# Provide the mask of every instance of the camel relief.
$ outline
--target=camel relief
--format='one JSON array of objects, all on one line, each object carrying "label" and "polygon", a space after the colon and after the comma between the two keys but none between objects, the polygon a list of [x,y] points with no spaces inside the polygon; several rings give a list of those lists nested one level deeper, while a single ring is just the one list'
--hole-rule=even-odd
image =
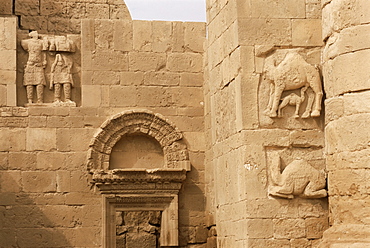
[{"label": "camel relief", "polygon": [[268,192],[272,196],[284,198],[291,199],[297,196],[304,198],[322,198],[327,196],[327,192],[325,188],[326,184],[326,176],[324,172],[317,169],[313,167],[305,160],[300,158],[293,161],[287,165],[285,169],[281,173],[281,161],[280,157],[278,153],[274,153],[272,159],[272,163],[269,168],[270,173],[271,181]]},{"label": "camel relief", "polygon": [[[320,116],[322,96],[323,96],[322,85],[319,70],[314,66],[306,62],[304,58],[296,51],[289,51],[281,62],[277,64],[277,59],[275,54],[265,58],[265,63],[263,72],[264,74],[264,78],[270,83],[270,91],[269,100],[267,108],[264,112],[266,114],[270,117],[277,117],[277,111],[281,112],[281,109],[288,105],[296,105],[295,118],[299,117],[298,115],[299,107],[305,98],[304,94],[308,93],[308,100],[306,109],[301,118],[317,117]],[[279,108],[279,105],[283,91],[296,90],[301,88],[301,94],[300,98],[297,94],[291,95],[285,98]],[[313,92],[305,91],[309,88],[311,88]]]}]

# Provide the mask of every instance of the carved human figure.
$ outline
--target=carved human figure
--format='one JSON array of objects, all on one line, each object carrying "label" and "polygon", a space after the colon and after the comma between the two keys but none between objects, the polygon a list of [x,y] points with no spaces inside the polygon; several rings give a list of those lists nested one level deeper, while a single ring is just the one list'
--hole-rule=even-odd
[{"label": "carved human figure", "polygon": [[[266,58],[265,63],[264,74],[266,79],[270,84],[270,94],[268,106],[264,113],[271,117],[276,117],[280,99],[283,91],[299,89],[303,87],[310,87],[313,91],[315,95],[309,94],[308,103],[305,111],[301,118],[316,117],[320,116],[322,96],[323,96],[322,85],[320,75],[318,69],[314,66],[306,62],[302,56],[297,51],[289,51],[283,60],[278,65],[274,54]],[[315,106],[312,112],[312,105]]]},{"label": "carved human figure", "polygon": [[292,162],[286,166],[282,173],[280,173],[280,156],[275,154],[271,168],[270,172],[273,183],[269,188],[269,195],[279,197],[291,199],[295,196],[299,196],[305,198],[322,198],[327,196],[327,192],[325,189],[326,184],[326,180],[325,173],[316,169],[309,164],[306,160],[302,159],[297,159]]},{"label": "carved human figure", "polygon": [[54,102],[61,102],[61,88],[63,87],[65,99],[65,102],[72,102],[71,99],[71,88],[73,85],[73,80],[71,72],[72,64],[72,63],[68,64],[66,63],[61,54],[57,54],[54,63],[52,64],[51,71],[50,90],[52,90],[54,85]]},{"label": "carved human figure", "polygon": [[43,52],[47,49],[47,45],[40,38],[37,31],[33,31],[29,33],[30,39],[24,40],[21,41],[21,45],[24,50],[29,53],[28,60],[24,72],[23,85],[26,86],[27,96],[28,103],[32,103],[34,86],[36,86],[37,96],[37,103],[43,103],[43,93],[46,83],[44,71],[47,63],[46,56]]},{"label": "carved human figure", "polygon": [[296,93],[292,93],[287,96],[283,98],[281,104],[279,105],[278,112],[278,117],[282,117],[282,115],[281,113],[283,108],[284,108],[288,105],[296,106],[294,117],[295,118],[299,118],[299,113],[300,105],[304,102],[305,98],[305,92],[307,88],[308,87],[303,87],[301,90],[301,94],[299,97]]}]

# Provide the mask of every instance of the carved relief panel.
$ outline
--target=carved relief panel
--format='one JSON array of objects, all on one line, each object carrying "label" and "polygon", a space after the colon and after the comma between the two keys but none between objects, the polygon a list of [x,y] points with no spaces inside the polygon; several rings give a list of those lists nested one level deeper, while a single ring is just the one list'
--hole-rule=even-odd
[{"label": "carved relief panel", "polygon": [[18,105],[28,105],[76,106],[76,102],[79,103],[80,99],[80,79],[79,74],[80,62],[79,41],[80,39],[78,35],[52,35],[40,34],[36,31],[32,31],[26,35],[22,30],[19,35],[20,39],[17,58],[18,64],[17,95],[18,101]]},{"label": "carved relief panel", "polygon": [[260,68],[261,76],[259,91],[260,120],[262,125],[268,127],[307,128],[319,128],[322,124],[320,118],[323,93],[321,76],[318,64],[320,63],[320,50],[315,48],[313,49],[279,49],[272,47],[267,48],[263,47],[257,52],[257,59]]}]

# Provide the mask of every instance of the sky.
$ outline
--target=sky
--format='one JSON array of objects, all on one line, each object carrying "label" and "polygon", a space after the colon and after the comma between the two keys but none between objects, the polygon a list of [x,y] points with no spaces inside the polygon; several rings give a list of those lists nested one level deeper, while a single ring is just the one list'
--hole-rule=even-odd
[{"label": "sky", "polygon": [[133,20],[154,20],[177,21],[188,21],[205,22],[206,20],[205,0],[124,0],[131,14]]}]

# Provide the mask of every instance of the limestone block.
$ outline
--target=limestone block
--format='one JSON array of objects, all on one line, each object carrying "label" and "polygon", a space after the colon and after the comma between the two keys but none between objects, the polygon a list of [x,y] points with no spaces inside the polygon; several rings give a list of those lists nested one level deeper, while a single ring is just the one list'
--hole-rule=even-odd
[{"label": "limestone block", "polygon": [[176,86],[180,84],[180,76],[178,73],[160,72],[148,72],[144,74],[144,85],[163,86]]},{"label": "limestone block", "polygon": [[341,30],[350,26],[354,26],[365,23],[369,23],[370,19],[370,15],[369,2],[365,0],[354,1],[348,0],[342,1],[332,1],[326,5],[324,2],[323,13],[323,37],[324,39],[328,37],[336,31],[341,31]]},{"label": "limestone block", "polygon": [[361,25],[347,28],[341,31],[340,34],[333,34],[328,40],[324,49],[323,58],[324,62],[328,60],[336,57],[343,54],[353,52],[370,48],[370,33],[369,35],[370,29],[370,25]]},{"label": "limestone block", "polygon": [[65,128],[61,128],[56,131],[57,143],[57,150],[60,151],[87,151],[90,141],[93,136],[94,131],[93,129],[79,128],[69,129]]},{"label": "limestone block", "polygon": [[259,122],[258,117],[258,93],[259,75],[255,74],[245,75],[241,77],[237,77],[235,81],[236,85],[235,91],[236,97],[236,124],[237,130],[248,129],[253,129],[257,126]]},{"label": "limestone block", "polygon": [[345,115],[349,115],[363,113],[370,113],[370,106],[367,104],[370,100],[370,91],[365,91],[367,92],[352,93],[344,94],[343,99],[344,113]]},{"label": "limestone block", "polygon": [[344,151],[354,151],[363,149],[368,148],[370,138],[370,134],[366,128],[370,123],[369,118],[370,114],[358,114],[350,116],[343,117],[338,120],[330,122],[325,128],[326,144],[326,150],[327,154],[331,154]]},{"label": "limestone block", "polygon": [[3,71],[3,70],[8,71],[15,71],[16,69],[16,54],[15,50],[0,50],[0,57],[2,58],[0,61],[0,70]]},{"label": "limestone block", "polygon": [[274,237],[273,236],[273,220],[269,219],[249,219],[247,222],[247,231],[248,237],[253,238],[263,238],[265,239]]},{"label": "limestone block", "polygon": [[16,90],[16,85],[14,84],[8,84],[7,87],[7,101],[6,105],[9,106],[15,106],[17,105],[17,101],[16,96],[17,95]]},{"label": "limestone block", "polygon": [[26,130],[22,129],[11,129],[1,128],[0,133],[0,138],[1,136],[0,143],[0,151],[24,151],[26,148]]},{"label": "limestone block", "polygon": [[89,52],[95,50],[95,27],[94,20],[88,19],[84,19],[82,20],[81,21],[81,46],[82,52],[83,54],[86,50],[86,53],[91,53]]},{"label": "limestone block", "polygon": [[280,239],[248,239],[248,247],[258,247],[273,248],[277,247],[286,248],[290,248],[291,246],[289,240]]},{"label": "limestone block", "polygon": [[135,72],[121,72],[120,75],[120,85],[128,86],[137,85],[142,85],[144,81],[144,73],[139,71]]},{"label": "limestone block", "polygon": [[169,119],[176,125],[176,126],[178,129],[183,131],[184,132],[203,132],[204,130],[204,118],[198,116],[194,117],[178,116],[174,116]]},{"label": "limestone block", "polygon": [[101,235],[102,229],[99,227],[86,227],[84,228],[80,228],[76,229],[75,235],[76,235],[75,243],[75,247],[87,246],[92,247],[100,247],[102,246],[101,242],[101,238],[102,234]]},{"label": "limestone block", "polygon": [[56,129],[52,128],[36,128],[34,129],[29,129],[27,130],[26,141],[26,150],[29,151],[48,151],[52,150],[56,148]]},{"label": "limestone block", "polygon": [[0,84],[15,84],[16,76],[17,72],[15,71],[0,70],[0,77],[1,79]]},{"label": "limestone block", "polygon": [[167,66],[168,70],[178,72],[193,72],[195,73],[204,71],[203,70],[203,58],[201,54],[185,53],[173,53],[168,55],[167,64]]},{"label": "limestone block", "polygon": [[303,238],[306,236],[305,231],[305,220],[301,219],[275,219],[277,220],[273,220],[274,226],[274,238],[280,239],[284,238],[286,239],[299,238]]},{"label": "limestone block", "polygon": [[328,99],[325,100],[325,118],[327,123],[329,123],[331,121],[336,120],[344,115],[344,111],[343,98],[342,96],[338,97],[335,97]]},{"label": "limestone block", "polygon": [[[135,106],[138,102],[140,97],[137,92],[136,88],[132,86],[114,86],[110,88],[110,97],[109,102],[110,106],[121,107],[130,107]],[[157,96],[154,94],[153,99]]]},{"label": "limestone block", "polygon": [[108,4],[90,3],[86,3],[86,15],[85,17],[89,19],[109,19],[110,17],[110,7]]},{"label": "limestone block", "polygon": [[0,14],[3,15],[11,15],[13,12],[13,1],[11,0],[6,0],[2,1],[2,3],[0,7]]},{"label": "limestone block", "polygon": [[110,19],[116,19],[131,20],[131,16],[127,7],[124,3],[123,1],[118,1],[118,2],[113,5],[114,4],[110,4],[109,6],[110,10]]},{"label": "limestone block", "polygon": [[[309,248],[314,246],[311,246],[311,241],[307,239],[291,239],[290,242],[291,244],[291,248]],[[316,247],[315,245],[314,247]]]},{"label": "limestone block", "polygon": [[306,220],[305,218],[306,232],[306,237],[309,239],[318,239],[322,238],[323,232],[327,229],[329,228],[328,218],[307,218]]},{"label": "limestone block", "polygon": [[152,29],[153,31],[152,36],[153,42],[152,47],[152,51],[161,53],[166,52],[171,50],[172,30],[172,24],[171,22],[159,21],[153,21],[152,24]]},{"label": "limestone block", "polygon": [[99,85],[84,85],[80,88],[82,88],[82,106],[87,107],[97,107],[101,105],[101,86]]},{"label": "limestone block", "polygon": [[328,176],[329,194],[332,195],[350,195],[363,194],[367,194],[369,190],[369,185],[368,180],[370,173],[365,169],[338,169],[329,172]]},{"label": "limestone block", "polygon": [[322,15],[321,14],[321,0],[310,0],[306,1],[306,18],[311,19],[321,19]]},{"label": "limestone block", "polygon": [[184,38],[185,32],[184,23],[182,22],[172,22],[172,51],[175,52],[183,52],[185,48],[185,42]]},{"label": "limestone block", "polygon": [[305,4],[305,0],[291,0],[285,1],[263,0],[251,0],[251,8],[252,18],[305,18],[305,12],[306,8]]},{"label": "limestone block", "polygon": [[12,169],[29,170],[33,170],[37,168],[37,164],[36,155],[35,153],[17,152],[14,152],[9,155],[9,168]]},{"label": "limestone block", "polygon": [[92,84],[97,85],[116,85],[120,84],[120,76],[119,72],[105,71],[94,71],[92,77]]},{"label": "limestone block", "polygon": [[99,49],[106,50],[114,47],[113,40],[113,25],[114,25],[112,20],[95,20],[94,24],[95,38],[95,44],[98,50]]},{"label": "limestone block", "polygon": [[19,171],[3,171],[5,172],[0,172],[0,192],[20,192],[21,190],[21,184],[22,186],[21,179],[22,181],[21,172]]},{"label": "limestone block", "polygon": [[40,15],[45,16],[54,16],[63,13],[63,11],[66,7],[66,3],[64,2],[49,1],[45,0],[41,0],[40,3]]},{"label": "limestone block", "polygon": [[[332,196],[331,199],[332,204],[331,211],[332,216],[334,223],[333,221],[333,226],[344,223],[355,224],[360,224],[361,226],[365,226],[369,224],[370,217],[369,214],[369,204],[368,206],[369,197],[367,196],[360,197],[354,196]],[[359,237],[361,236],[359,230],[367,230],[357,227],[356,226],[355,231]],[[348,233],[345,231],[343,229],[340,235],[343,237],[343,233]],[[367,232],[364,237],[370,237]],[[353,237],[353,234],[350,236]],[[345,214],[350,213],[352,214]]]},{"label": "limestone block", "polygon": [[40,2],[39,0],[28,0],[24,1],[16,1],[15,4],[15,14],[18,15],[25,15],[36,16],[39,14]]},{"label": "limestone block", "polygon": [[184,23],[185,29],[184,37],[185,41],[185,46],[187,50],[194,52],[198,52],[200,53],[204,51],[204,45],[206,32],[205,30],[206,28],[205,23],[190,22],[186,22]]},{"label": "limestone block", "polygon": [[243,72],[255,72],[259,73],[256,68],[257,68],[257,57],[254,56],[254,46],[240,46],[240,62]]},{"label": "limestone block", "polygon": [[129,53],[129,67],[130,71],[141,71],[145,72],[152,71],[157,71],[165,67],[166,67],[166,55],[162,53],[153,53],[143,52],[135,53],[137,52],[133,52]]},{"label": "limestone block", "polygon": [[15,50],[16,48],[16,27],[17,19],[13,17],[7,17],[3,18],[0,18],[0,50],[4,49],[5,50]]},{"label": "limestone block", "polygon": [[67,169],[66,157],[63,153],[57,152],[40,152],[38,153],[37,154],[37,166],[36,164],[37,169],[44,170],[58,170]]},{"label": "limestone block", "polygon": [[321,19],[295,19],[297,20],[292,20],[292,45],[295,46],[322,46],[323,43],[322,38],[321,28],[322,24],[321,23]]},{"label": "limestone block", "polygon": [[239,31],[238,22],[236,21],[234,21],[221,37],[222,45],[222,50],[223,52],[219,55],[222,56],[228,55],[233,51],[240,45],[239,43],[239,39],[238,35]]},{"label": "limestone block", "polygon": [[114,21],[114,31],[113,35],[114,47],[115,50],[124,51],[131,51],[133,48],[133,25],[132,21],[121,20],[118,20]]},{"label": "limestone block", "polygon": [[129,66],[129,60],[128,62],[129,57],[126,53],[119,51],[103,51],[101,52],[97,52],[93,54],[92,59],[92,65],[94,70],[105,70],[109,71],[112,70],[123,71],[127,71]]},{"label": "limestone block", "polygon": [[7,86],[5,85],[0,85],[0,106],[7,106]]},{"label": "limestone block", "polygon": [[289,19],[267,19],[269,20],[261,19],[242,19],[238,20],[239,32],[239,40],[241,45],[286,45],[286,46],[290,45],[292,41],[291,38],[291,23]]},{"label": "limestone block", "polygon": [[[57,18],[59,19],[52,19],[47,20],[43,17],[40,16],[22,15],[22,17],[20,20],[20,27],[24,29],[44,31],[48,29],[48,26],[51,30],[55,29],[55,25],[60,23],[63,19]],[[67,20],[64,20],[63,30],[70,31],[69,26],[70,26]]]},{"label": "limestone block", "polygon": [[57,189],[56,174],[55,172],[40,171],[36,172],[32,172],[28,171],[29,172],[22,172],[23,191],[28,192],[41,192],[45,193],[50,192],[56,192]]},{"label": "limestone block", "polygon": [[362,169],[367,168],[368,165],[370,161],[370,149],[362,149],[364,150],[356,151],[346,151],[329,155],[326,156],[326,161],[327,169],[330,171],[340,169]]},{"label": "limestone block", "polygon": [[200,107],[202,106],[203,98],[203,92],[201,88],[193,87],[182,87],[180,92],[178,89],[169,89],[170,95],[172,95],[173,99],[177,106],[184,107]]},{"label": "limestone block", "polygon": [[180,86],[200,87],[203,85],[204,80],[203,76],[204,77],[202,73],[181,73],[180,78]]},{"label": "limestone block", "polygon": [[324,147],[325,140],[324,139],[324,134],[322,131],[318,130],[296,130],[290,133],[290,144],[295,147]]},{"label": "limestone block", "polygon": [[72,188],[71,187],[71,173],[70,171],[62,170],[58,170],[56,174],[57,192],[70,192]]},{"label": "limestone block", "polygon": [[153,39],[152,35],[153,33],[152,26],[152,22],[148,21],[142,21],[137,20],[133,21],[133,44],[134,50],[139,51],[152,51],[152,47]]}]

